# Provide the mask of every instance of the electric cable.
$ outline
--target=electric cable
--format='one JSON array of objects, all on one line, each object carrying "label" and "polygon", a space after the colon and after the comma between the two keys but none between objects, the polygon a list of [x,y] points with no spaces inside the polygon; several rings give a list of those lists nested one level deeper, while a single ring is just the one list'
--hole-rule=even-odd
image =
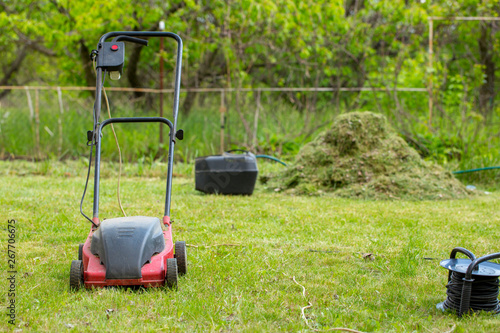
[{"label": "electric cable", "polygon": [[[111,126],[112,131],[119,154],[119,170],[117,186],[117,200],[121,211],[124,216],[127,217],[127,215],[124,210],[121,202],[120,193],[120,184],[122,168],[122,160],[121,151],[115,130],[113,124],[110,124]],[[102,85],[102,90],[104,95],[108,113],[109,118],[111,118],[111,115],[109,102],[106,91],[104,85],[107,71],[105,70],[104,69],[103,81],[101,87]],[[96,64],[94,60],[94,71],[96,71]]]},{"label": "electric cable", "polygon": [[[90,145],[89,163],[84,190],[82,196],[80,204],[80,211],[81,215],[91,222],[93,226],[97,228],[98,227],[96,223],[86,215],[83,211],[83,203],[85,198],[89,180],[92,161],[93,146],[95,145],[95,138],[94,134],[96,127],[97,121],[95,112],[96,106],[95,102],[94,101],[93,122],[93,129],[91,141],[87,142],[88,147]],[[96,68],[96,62],[95,57],[92,59],[93,63],[94,71]]]},{"label": "electric cable", "polygon": [[[92,140],[86,144],[90,146],[89,163],[85,185],[80,204],[80,213],[88,220],[92,223],[94,227],[98,227],[93,220],[88,217],[83,211],[83,203],[85,198],[89,180],[92,161],[93,146],[95,145],[95,131],[98,120],[96,118],[95,110],[96,106],[94,102],[93,123],[93,133]],[[119,171],[117,189],[117,197],[120,209],[125,217],[127,216],[125,212],[121,203],[120,194],[120,182],[122,167],[122,162],[121,151],[114,128],[113,124],[111,124],[112,130],[118,150],[119,154]],[[111,118],[111,114],[110,109],[109,102],[104,86],[106,75],[106,71],[104,71],[103,81],[101,86],[104,94],[105,99],[108,112],[109,118]],[[93,57],[93,68],[96,73],[96,61]]]},{"label": "electric cable", "polygon": [[89,163],[85,185],[80,204],[80,213],[88,220],[92,223],[94,227],[98,227],[97,226],[93,220],[91,219],[84,213],[82,208],[87,189],[89,178],[91,168],[92,160],[92,153],[94,145],[92,141],[89,146],[90,146],[90,150]]},{"label": "electric cable", "polygon": [[[121,151],[117,137],[113,124],[111,124],[111,127],[117,147],[119,155],[119,170],[117,186],[117,198],[119,206],[120,209],[124,216],[127,217],[127,215],[124,210],[121,202],[120,193],[120,182],[122,170],[122,160]],[[103,91],[106,103],[109,118],[113,118],[111,116],[109,101],[103,84]],[[106,75],[106,70],[105,73]]]},{"label": "electric cable", "polygon": [[[498,277],[484,276],[474,276],[474,280],[472,283],[472,289],[470,299],[470,308],[474,311],[482,311],[493,312],[497,314],[500,313],[500,307],[498,298],[499,292],[499,281]],[[459,314],[462,300],[462,293],[464,282],[465,274],[458,272],[452,271],[447,286],[447,297],[442,306],[446,309],[450,309]]]}]

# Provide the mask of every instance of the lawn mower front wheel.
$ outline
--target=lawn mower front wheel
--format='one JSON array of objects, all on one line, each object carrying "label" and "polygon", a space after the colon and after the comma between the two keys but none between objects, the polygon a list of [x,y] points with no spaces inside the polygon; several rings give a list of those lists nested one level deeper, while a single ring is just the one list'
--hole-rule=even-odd
[{"label": "lawn mower front wheel", "polygon": [[177,259],[173,258],[169,258],[168,257],[167,262],[166,283],[167,287],[172,289],[177,288],[178,269],[177,264]]},{"label": "lawn mower front wheel", "polygon": [[70,273],[70,289],[73,290],[77,290],[81,288],[83,286],[84,282],[84,278],[83,274],[84,274],[83,264],[82,260],[73,260],[71,264]]}]

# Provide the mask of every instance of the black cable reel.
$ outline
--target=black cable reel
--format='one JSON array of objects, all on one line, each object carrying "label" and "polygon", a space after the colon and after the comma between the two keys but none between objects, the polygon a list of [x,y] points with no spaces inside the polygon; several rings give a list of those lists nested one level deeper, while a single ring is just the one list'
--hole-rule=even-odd
[{"label": "black cable reel", "polygon": [[[443,311],[449,310],[461,317],[470,313],[483,311],[498,314],[500,313],[500,306],[498,298],[499,292],[499,287],[500,265],[487,260],[497,259],[500,258],[500,253],[491,254],[478,258],[471,252],[465,248],[457,247],[452,250],[449,259],[441,261],[440,265],[449,270],[447,287],[447,296],[446,300],[436,305],[437,308]],[[470,259],[456,259],[457,253],[462,253]]]}]

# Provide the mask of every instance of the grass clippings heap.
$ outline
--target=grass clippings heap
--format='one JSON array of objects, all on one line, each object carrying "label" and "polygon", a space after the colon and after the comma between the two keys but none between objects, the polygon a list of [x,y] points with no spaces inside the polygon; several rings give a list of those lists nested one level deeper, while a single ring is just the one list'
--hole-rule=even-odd
[{"label": "grass clippings heap", "polygon": [[388,123],[384,116],[370,112],[354,112],[338,116],[331,127],[301,149],[294,164],[281,173],[270,177],[269,184],[272,188],[289,192],[313,194],[332,192],[341,197],[373,199],[408,199],[413,200],[462,198],[469,194],[465,187],[450,173],[437,164],[423,160],[416,151],[405,142]]}]

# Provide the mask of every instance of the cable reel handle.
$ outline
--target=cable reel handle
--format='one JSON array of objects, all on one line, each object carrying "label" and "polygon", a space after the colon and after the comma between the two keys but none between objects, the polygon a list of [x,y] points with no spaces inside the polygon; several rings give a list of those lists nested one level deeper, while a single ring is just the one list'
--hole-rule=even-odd
[{"label": "cable reel handle", "polygon": [[451,251],[450,258],[451,259],[455,259],[456,257],[457,252],[459,252],[466,255],[467,257],[473,261],[477,258],[475,256],[473,253],[466,249],[461,247],[456,247]]},{"label": "cable reel handle", "polygon": [[481,262],[482,264],[482,262],[494,259],[499,259],[500,257],[500,253],[493,253],[495,254],[490,254],[476,259],[468,266],[465,277],[467,279],[471,279],[472,275],[472,273]]},{"label": "cable reel handle", "polygon": [[[456,258],[456,254],[459,253],[465,254],[471,261],[474,261],[476,258],[474,254],[470,251],[462,247],[456,247],[451,251],[450,255],[450,259],[454,259]],[[451,275],[452,273],[450,270],[448,273],[448,283],[451,279]]]}]

